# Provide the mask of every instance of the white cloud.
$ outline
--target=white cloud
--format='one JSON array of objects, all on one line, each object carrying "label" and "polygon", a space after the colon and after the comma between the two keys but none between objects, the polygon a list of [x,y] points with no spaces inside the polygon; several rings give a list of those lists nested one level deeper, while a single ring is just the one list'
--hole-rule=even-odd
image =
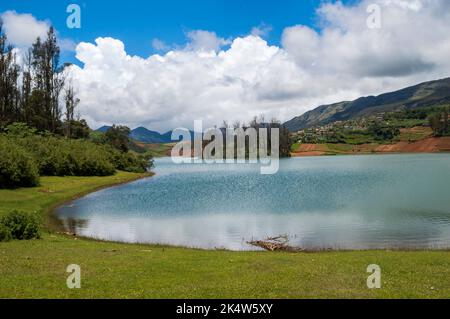
[{"label": "white cloud", "polygon": [[268,25],[264,23],[261,23],[259,26],[255,27],[253,27],[251,31],[251,35],[257,36],[263,38],[267,36],[272,30],[272,26]]},{"label": "white cloud", "polygon": [[[81,68],[74,66],[74,78],[81,99],[80,110],[92,126],[115,123],[122,123],[134,127],[140,125],[163,131],[179,126],[192,127],[194,119],[204,119],[208,125],[220,124],[224,120],[248,120],[253,115],[265,113],[267,119],[274,116],[282,120],[287,120],[321,104],[353,99],[363,95],[376,94],[397,89],[424,81],[450,76],[450,2],[446,0],[364,0],[355,5],[347,6],[339,2],[323,4],[317,11],[321,27],[319,31],[300,25],[284,29],[281,47],[271,46],[257,34],[236,38],[231,41],[219,37],[213,32],[199,30],[187,33],[190,43],[161,55],[156,55],[146,58],[127,55],[123,42],[109,38],[98,38],[95,44],[81,43],[77,48],[77,57],[85,65]],[[367,27],[367,6],[374,3],[381,6],[382,29],[371,29]]]},{"label": "white cloud", "polygon": [[159,39],[156,38],[152,40],[152,46],[155,50],[160,51],[167,51],[170,47],[163,41]]},{"label": "white cloud", "polygon": [[190,39],[190,43],[187,45],[187,49],[197,51],[218,51],[222,47],[226,45],[230,44],[230,41],[224,39],[217,36],[215,32],[213,32],[202,30],[194,30],[187,33],[187,37]]},{"label": "white cloud", "polygon": [[[51,25],[49,21],[43,21],[37,20],[32,14],[20,14],[14,11],[7,11],[0,14],[0,17],[3,23],[4,31],[8,37],[8,42],[20,49],[31,47],[38,37],[44,40],[47,36],[47,33]],[[76,47],[76,43],[70,39],[58,37],[58,44],[62,51],[74,51]]]},{"label": "white cloud", "polygon": [[39,21],[34,17],[30,14],[19,14],[14,11],[6,11],[0,15],[1,20],[2,18],[4,30],[8,37],[9,42],[16,46],[21,47],[28,47],[35,41],[37,37],[45,38],[47,32],[50,25],[47,21]]}]

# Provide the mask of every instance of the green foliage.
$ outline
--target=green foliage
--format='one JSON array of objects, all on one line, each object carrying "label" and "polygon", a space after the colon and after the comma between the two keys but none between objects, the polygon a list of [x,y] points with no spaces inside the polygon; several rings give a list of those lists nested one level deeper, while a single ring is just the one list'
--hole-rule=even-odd
[{"label": "green foliage", "polygon": [[111,150],[112,156],[112,160],[114,164],[116,169],[129,172],[140,173],[146,172],[148,168],[153,167],[153,161],[151,156],[149,155],[136,154],[131,152],[122,153],[114,149]]},{"label": "green foliage", "polygon": [[128,127],[124,126],[119,126],[113,125],[105,134],[106,141],[113,147],[118,150],[122,152],[128,152],[129,148],[129,144],[130,140],[129,136],[131,132],[131,131]]},{"label": "green foliage", "polygon": [[76,121],[78,120],[65,121],[63,125],[63,127],[67,137],[73,139],[85,139],[89,138],[90,134],[90,129],[86,121],[82,119],[83,120]]},{"label": "green foliage", "polygon": [[25,137],[35,135],[38,131],[34,128],[29,128],[27,124],[20,122],[14,122],[6,127],[4,131],[9,135],[11,136],[20,137]]},{"label": "green foliage", "polygon": [[114,174],[115,168],[110,159],[110,153],[106,147],[82,140],[75,140],[53,137],[32,136],[27,138],[17,139],[17,143],[27,146],[38,164],[40,174],[48,176],[105,176]]},{"label": "green foliage", "polygon": [[446,108],[441,111],[430,114],[428,117],[429,124],[433,131],[433,135],[437,137],[443,136],[448,134],[449,132],[449,119],[448,121],[449,112],[447,108]]},{"label": "green foliage", "polygon": [[32,157],[23,147],[15,143],[15,140],[0,136],[0,188],[30,187],[38,185],[39,181],[39,176],[38,167],[35,160]]},{"label": "green foliage", "polygon": [[91,131],[89,134],[88,139],[92,142],[96,144],[107,144],[107,140],[105,134],[105,133],[98,131]]},{"label": "green foliage", "polygon": [[380,141],[391,140],[396,136],[400,134],[400,130],[396,127],[375,122],[369,127],[369,132],[374,136],[375,140]]},{"label": "green foliage", "polygon": [[0,242],[3,242],[8,241],[12,239],[12,237],[10,229],[1,223],[0,224]]},{"label": "green foliage", "polygon": [[132,152],[121,152],[109,145],[97,144],[90,141],[69,139],[52,136],[32,135],[19,137],[8,134],[0,135],[1,156],[0,161],[0,188],[24,187],[37,185],[39,175],[50,176],[104,176],[113,175],[116,169],[131,172],[146,172],[153,164],[150,156],[146,154],[139,154]]},{"label": "green foliage", "polygon": [[[0,220],[0,230],[4,232],[3,237],[7,239],[27,240],[40,238],[40,231],[41,221],[37,214],[17,211],[13,211],[3,216]],[[7,236],[9,231],[9,237]]]}]

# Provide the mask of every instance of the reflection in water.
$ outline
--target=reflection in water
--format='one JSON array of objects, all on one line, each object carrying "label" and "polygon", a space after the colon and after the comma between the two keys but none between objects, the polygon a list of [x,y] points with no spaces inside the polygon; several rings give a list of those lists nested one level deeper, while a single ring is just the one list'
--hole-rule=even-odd
[{"label": "reflection in water", "polygon": [[206,248],[226,248],[235,250],[254,249],[246,241],[285,234],[289,236],[291,245],[307,248],[363,249],[386,248],[450,248],[450,167],[450,155],[380,155],[289,159],[281,161],[280,173],[270,176],[260,175],[258,167],[249,165],[173,165],[169,159],[157,159],[156,176],[151,178],[94,193],[59,209],[59,214],[71,232],[101,239],[130,242],[158,243]]},{"label": "reflection in water", "polygon": [[85,219],[76,219],[72,217],[69,217],[64,219],[64,225],[68,232],[72,234],[77,234],[77,231],[80,229],[85,229],[87,228],[89,224],[89,220]]}]

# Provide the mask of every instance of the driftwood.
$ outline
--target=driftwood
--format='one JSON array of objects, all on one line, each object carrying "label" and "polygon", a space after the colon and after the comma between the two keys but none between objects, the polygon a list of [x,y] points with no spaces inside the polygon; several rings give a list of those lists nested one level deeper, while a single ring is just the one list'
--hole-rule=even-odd
[{"label": "driftwood", "polygon": [[259,247],[269,251],[284,251],[295,252],[302,251],[302,249],[291,246],[288,244],[289,242],[288,236],[284,235],[285,236],[269,237],[264,240],[256,240],[248,241],[247,243],[251,245]]}]

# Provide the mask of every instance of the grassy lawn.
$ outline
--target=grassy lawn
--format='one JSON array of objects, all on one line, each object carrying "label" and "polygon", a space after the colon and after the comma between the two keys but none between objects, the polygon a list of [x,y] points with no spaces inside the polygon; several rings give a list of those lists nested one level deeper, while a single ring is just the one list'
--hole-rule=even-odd
[{"label": "grassy lawn", "polygon": [[[110,243],[72,237],[46,230],[40,240],[0,243],[0,298],[214,298],[386,298],[401,297],[448,298],[450,294],[450,252],[438,251],[403,252],[383,251],[292,253],[206,251],[163,246]],[[141,177],[137,174],[120,173],[113,177],[89,178],[84,177],[42,178],[42,187],[9,191],[0,190],[0,214],[14,208],[33,211],[47,215],[50,207],[88,191]],[[369,290],[366,285],[367,274],[366,269],[369,264],[378,264],[382,270],[382,289]],[[81,265],[82,288],[71,290],[66,287],[66,267],[70,264]]]}]

